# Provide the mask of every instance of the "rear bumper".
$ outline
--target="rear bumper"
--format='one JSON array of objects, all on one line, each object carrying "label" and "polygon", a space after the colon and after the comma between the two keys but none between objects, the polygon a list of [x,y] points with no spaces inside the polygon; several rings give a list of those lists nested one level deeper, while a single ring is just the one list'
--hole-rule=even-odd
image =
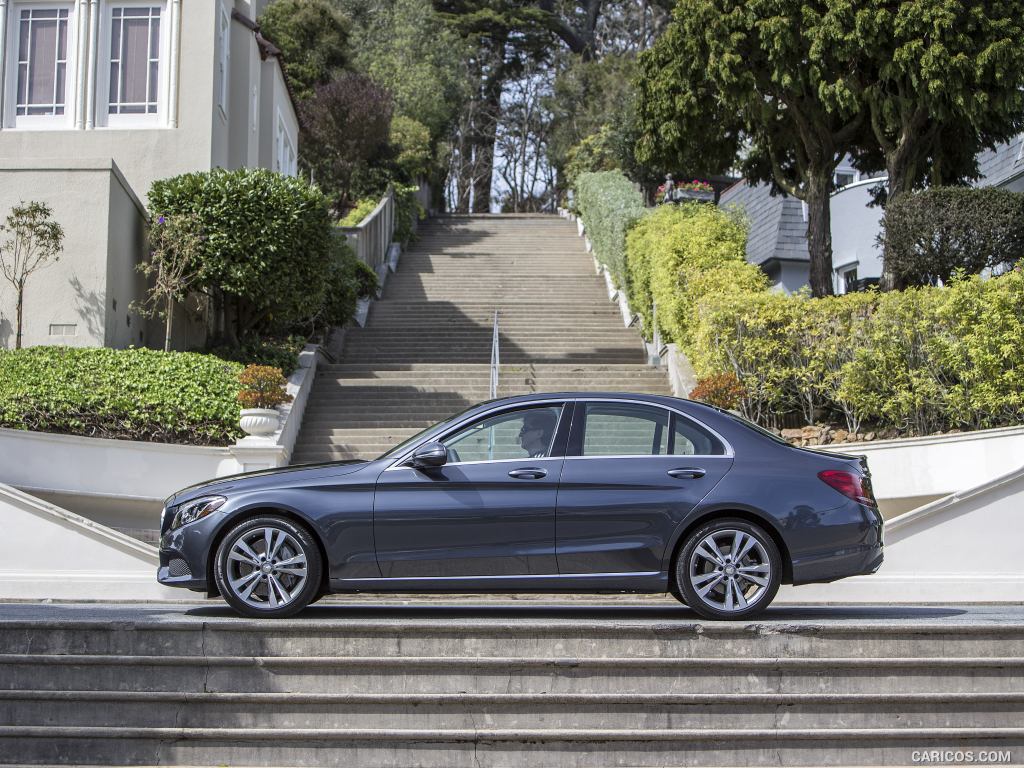
[{"label": "rear bumper", "polygon": [[843,536],[831,547],[823,547],[793,560],[793,584],[826,583],[853,576],[871,574],[880,568],[884,560],[884,526],[882,518],[877,510],[851,502],[849,512],[858,519],[857,525],[841,526],[857,532],[852,536]]}]

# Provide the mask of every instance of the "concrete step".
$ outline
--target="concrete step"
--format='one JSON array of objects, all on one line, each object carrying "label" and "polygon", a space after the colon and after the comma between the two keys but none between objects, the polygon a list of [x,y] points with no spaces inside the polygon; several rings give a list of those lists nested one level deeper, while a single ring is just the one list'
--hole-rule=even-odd
[{"label": "concrete step", "polygon": [[[328,693],[343,690],[353,693],[372,693],[389,690],[413,693],[482,693],[500,690],[527,693],[788,693],[885,693],[914,690],[941,693],[1013,693],[1024,689],[1024,657],[789,658],[686,658],[507,656],[318,656],[141,656],[8,654],[0,655],[0,690],[115,690],[129,678],[136,690],[227,692],[262,691]],[[942,690],[933,690],[940,679]]]},{"label": "concrete step", "polygon": [[771,729],[780,726],[779,712],[785,713],[784,729],[857,728],[960,728],[967,718],[973,728],[1000,728],[1011,722],[1024,722],[1024,693],[952,693],[784,694],[773,693],[707,694],[633,694],[411,693],[327,694],[259,692],[222,693],[159,691],[62,691],[28,690],[0,692],[0,722],[10,726],[116,727],[130,722],[133,728],[207,728],[212,723],[230,723],[235,728],[312,729],[347,729],[404,728],[458,730],[484,727],[503,730],[602,729],[615,721],[639,730],[702,729],[731,729],[741,722],[744,729]]}]

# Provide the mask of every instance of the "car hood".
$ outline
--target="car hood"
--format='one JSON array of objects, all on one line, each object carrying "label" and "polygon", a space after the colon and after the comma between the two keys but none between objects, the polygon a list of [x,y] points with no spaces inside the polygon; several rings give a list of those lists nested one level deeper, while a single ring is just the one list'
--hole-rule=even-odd
[{"label": "car hood", "polygon": [[321,463],[290,466],[237,474],[214,479],[183,488],[166,499],[164,505],[168,507],[210,494],[227,494],[231,492],[247,491],[277,486],[283,483],[292,484],[327,476],[339,476],[357,472],[372,463],[365,460],[346,460]]}]

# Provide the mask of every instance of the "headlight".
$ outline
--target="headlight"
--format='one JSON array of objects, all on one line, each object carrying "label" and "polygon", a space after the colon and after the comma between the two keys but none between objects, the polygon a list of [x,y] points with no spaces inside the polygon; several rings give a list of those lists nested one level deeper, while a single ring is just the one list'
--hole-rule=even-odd
[{"label": "headlight", "polygon": [[176,529],[196,521],[210,514],[218,509],[228,500],[221,496],[206,496],[179,505],[171,525],[171,529]]}]

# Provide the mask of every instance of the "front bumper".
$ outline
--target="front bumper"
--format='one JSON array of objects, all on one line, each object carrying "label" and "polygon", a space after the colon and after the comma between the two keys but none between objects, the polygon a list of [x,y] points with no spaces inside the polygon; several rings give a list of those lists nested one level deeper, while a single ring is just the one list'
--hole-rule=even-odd
[{"label": "front bumper", "polygon": [[209,563],[210,551],[217,532],[224,519],[221,515],[213,514],[196,522],[175,530],[168,530],[163,533],[160,540],[157,580],[162,585],[209,592]]}]

